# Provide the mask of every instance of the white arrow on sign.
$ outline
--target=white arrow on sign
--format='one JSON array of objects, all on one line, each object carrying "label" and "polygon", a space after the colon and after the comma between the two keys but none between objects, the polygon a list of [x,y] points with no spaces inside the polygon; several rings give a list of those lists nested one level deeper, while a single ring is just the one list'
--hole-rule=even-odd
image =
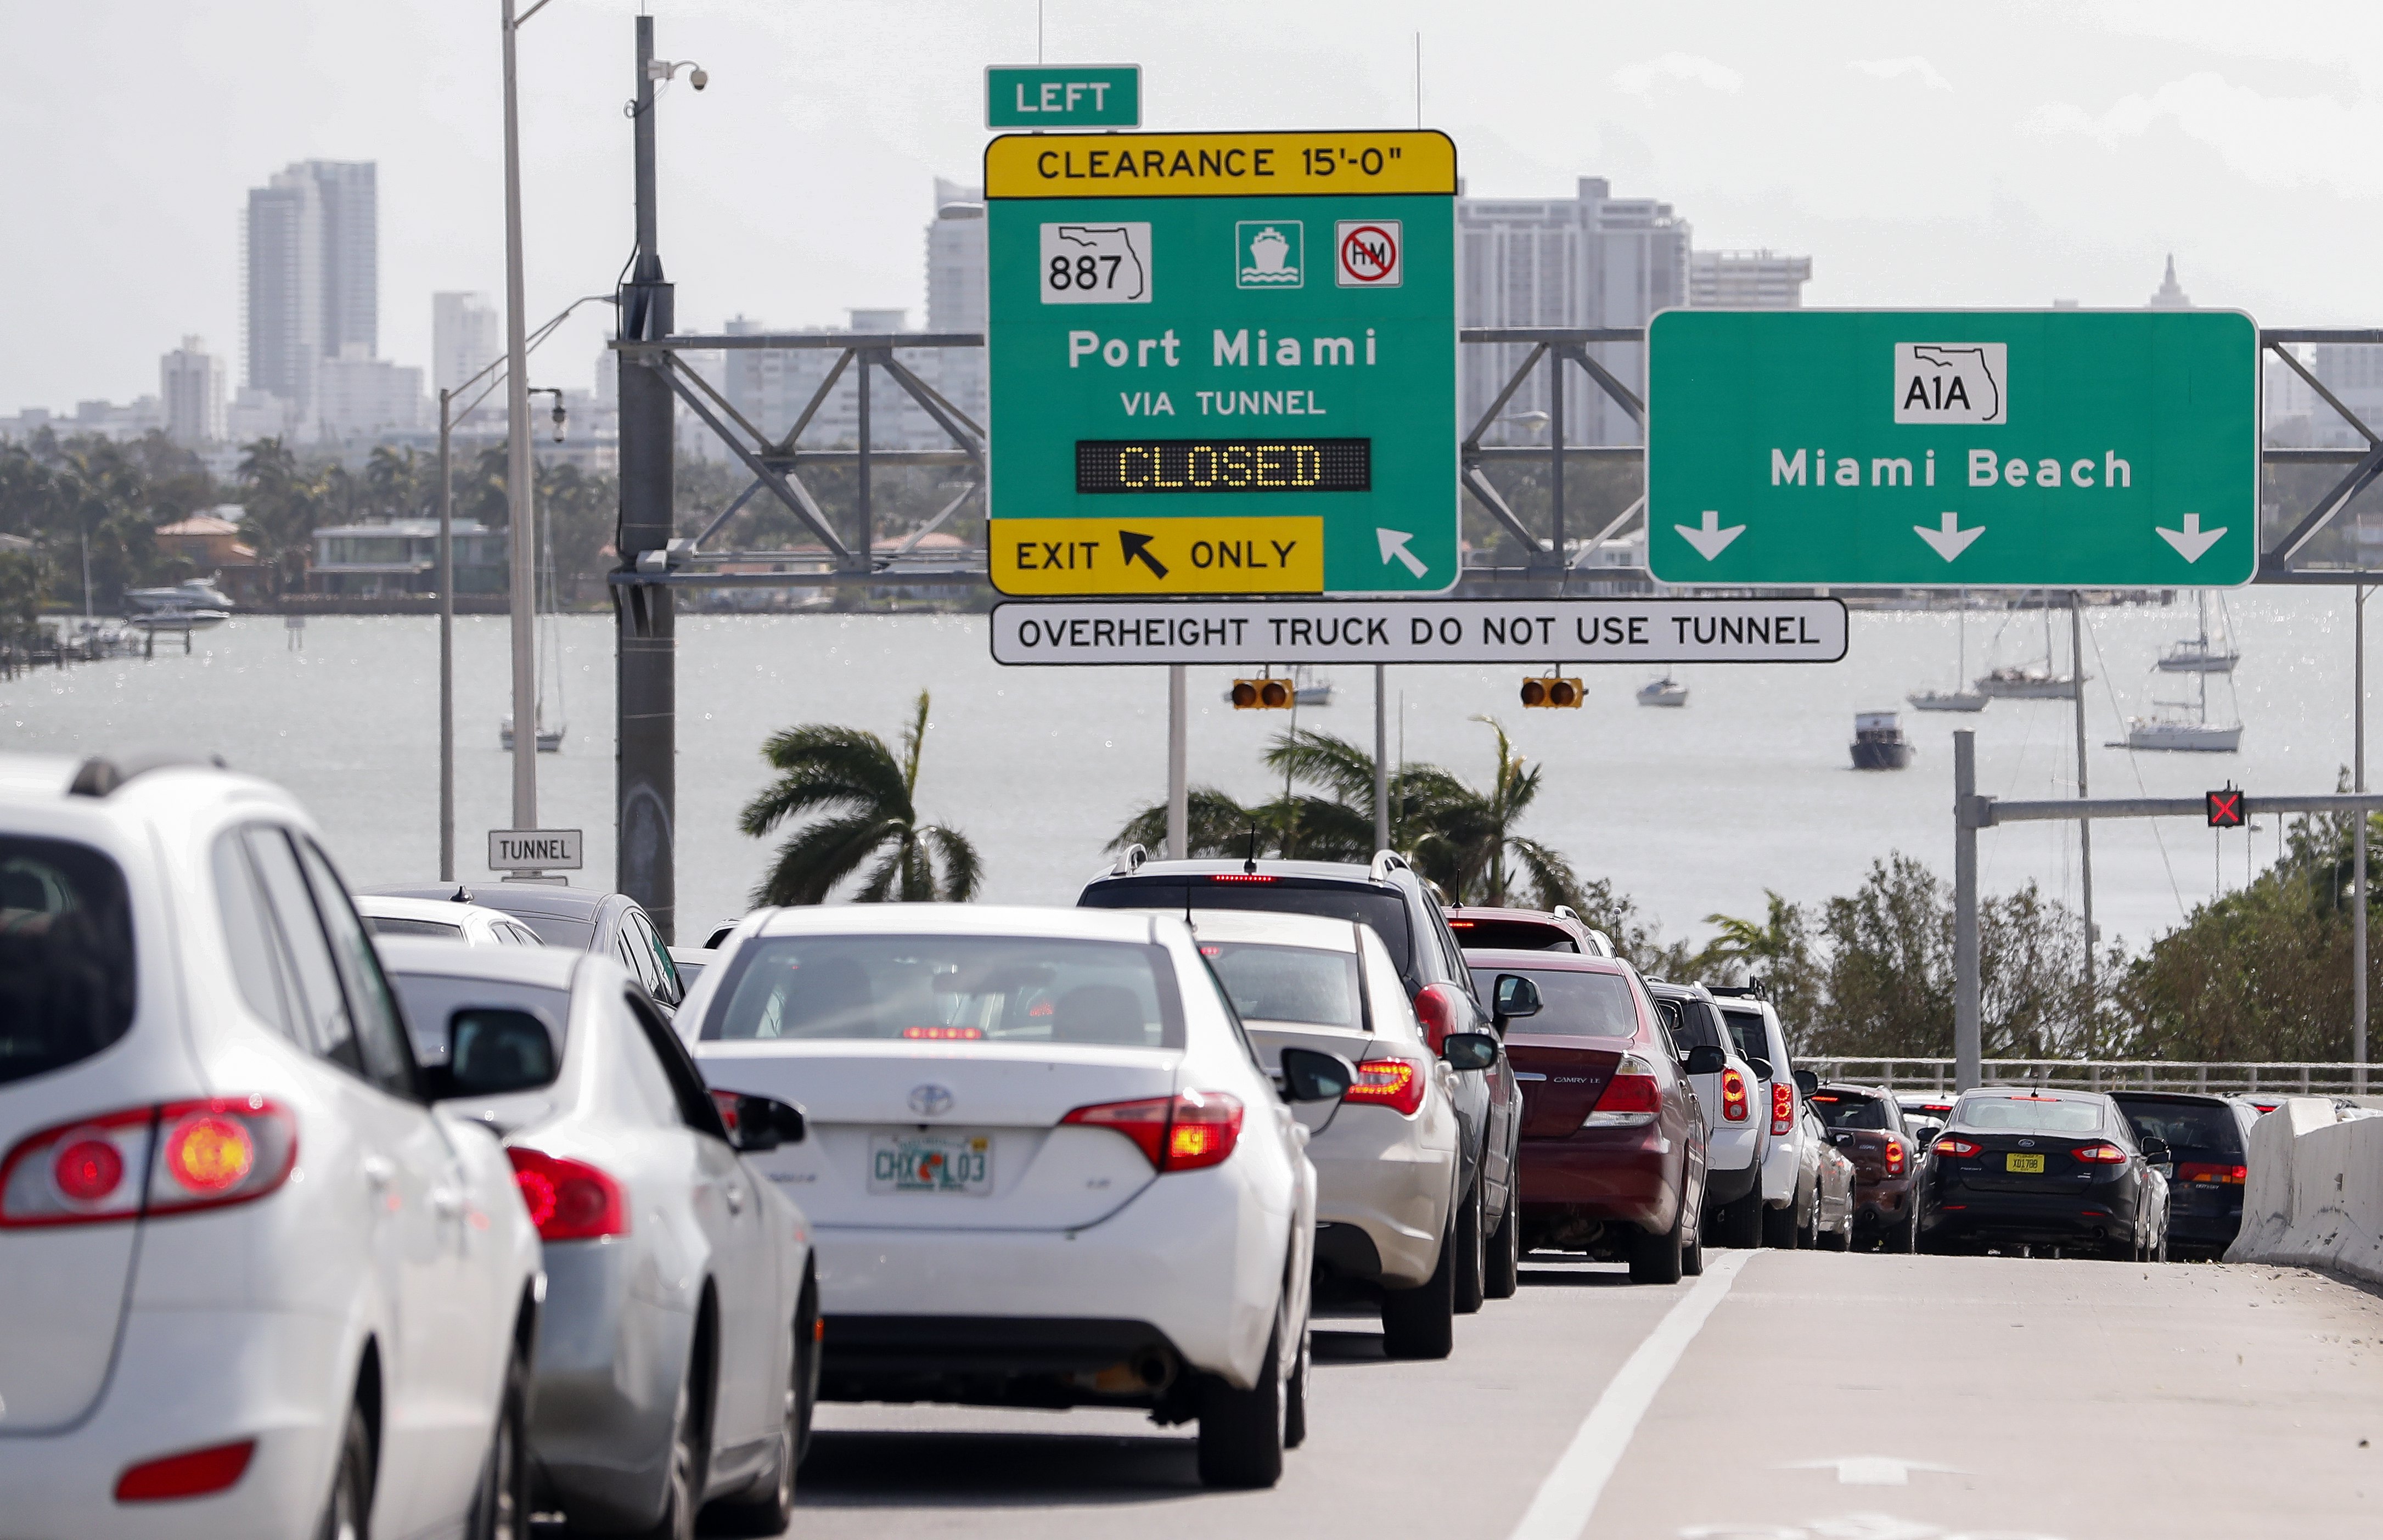
[{"label": "white arrow on sign", "polygon": [[1700,528],[1674,524],[1675,530],[1694,547],[1705,560],[1715,560],[1747,527],[1742,524],[1722,529],[1719,524],[1720,514],[1709,510],[1702,512]]},{"label": "white arrow on sign", "polygon": [[1377,532],[1381,561],[1386,564],[1395,559],[1406,567],[1414,577],[1421,578],[1426,575],[1427,567],[1406,548],[1414,536],[1412,533],[1396,531],[1377,526]]},{"label": "white arrow on sign", "polygon": [[1915,532],[1947,562],[1954,561],[1985,530],[1983,525],[1962,531],[1958,526],[1958,513],[1948,511],[1941,515],[1939,528],[1933,529],[1921,525],[1912,526]]},{"label": "white arrow on sign", "polygon": [[2155,526],[2155,532],[2190,563],[2194,562],[2229,531],[2223,526],[2204,532],[2201,526],[2201,515],[2188,511],[2182,516],[2183,529],[2179,531]]}]

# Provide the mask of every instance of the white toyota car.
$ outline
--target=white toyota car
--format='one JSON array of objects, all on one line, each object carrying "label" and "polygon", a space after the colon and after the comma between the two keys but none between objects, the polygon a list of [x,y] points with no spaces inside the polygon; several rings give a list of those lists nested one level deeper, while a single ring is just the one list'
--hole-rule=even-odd
[{"label": "white toyota car", "polygon": [[418,1067],[372,944],[303,812],[272,785],[204,767],[0,757],[0,1531],[13,1540],[466,1534],[481,1540],[526,1534],[525,1399],[542,1280],[538,1240],[500,1143],[431,1104],[458,1077]]},{"label": "white toyota car", "polygon": [[807,1109],[809,1138],[754,1159],[811,1217],[824,1328],[821,1398],[1145,1408],[1163,1424],[1197,1421],[1200,1474],[1214,1486],[1271,1486],[1304,1429],[1315,1179],[1290,1100],[1333,1101],[1354,1078],[1345,1058],[1295,1048],[1283,1051],[1284,1090],[1268,1077],[1180,918],[1142,912],[874,905],[760,911],[741,922],[675,1020],[712,1086],[778,1098]]}]

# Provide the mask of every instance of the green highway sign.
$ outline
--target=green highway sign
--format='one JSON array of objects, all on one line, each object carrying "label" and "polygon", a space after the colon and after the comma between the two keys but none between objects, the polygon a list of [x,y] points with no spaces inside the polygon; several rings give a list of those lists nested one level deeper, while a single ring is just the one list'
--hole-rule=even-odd
[{"label": "green highway sign", "polygon": [[1371,594],[1443,592],[1458,579],[1453,142],[1437,131],[1001,136],[987,148],[991,574],[998,590],[1023,595]]},{"label": "green highway sign", "polygon": [[986,67],[986,123],[993,129],[1133,129],[1140,125],[1140,68],[1135,65],[1091,66]]},{"label": "green highway sign", "polygon": [[2255,573],[2260,437],[2257,326],[2246,314],[2219,311],[2062,311],[2037,312],[1665,311],[1649,326],[1647,473],[1649,570],[1668,584],[2080,587],[2236,585]]}]

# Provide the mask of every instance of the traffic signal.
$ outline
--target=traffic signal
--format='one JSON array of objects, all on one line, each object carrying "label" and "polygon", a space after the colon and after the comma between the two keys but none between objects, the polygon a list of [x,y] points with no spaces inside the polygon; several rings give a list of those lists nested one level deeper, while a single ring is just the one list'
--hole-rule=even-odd
[{"label": "traffic signal", "polygon": [[2225,789],[2204,793],[2205,814],[2208,826],[2214,829],[2233,829],[2241,827],[2246,823],[2247,810],[2245,795],[2241,790],[2229,786]]},{"label": "traffic signal", "polygon": [[1261,709],[1291,708],[1294,704],[1292,686],[1290,681],[1268,678],[1250,679],[1233,680],[1230,695],[1231,703],[1236,709]]},{"label": "traffic signal", "polygon": [[1583,704],[1585,692],[1581,679],[1562,676],[1527,677],[1521,685],[1520,699],[1525,708],[1577,708]]}]

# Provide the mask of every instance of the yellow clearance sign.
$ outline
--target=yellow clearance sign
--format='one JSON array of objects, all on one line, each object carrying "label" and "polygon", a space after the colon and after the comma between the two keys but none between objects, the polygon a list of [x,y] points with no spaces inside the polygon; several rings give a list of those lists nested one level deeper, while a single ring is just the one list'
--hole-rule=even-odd
[{"label": "yellow clearance sign", "polygon": [[1323,520],[1313,516],[1274,517],[1174,517],[1137,520],[1068,518],[997,520],[991,523],[991,577],[1001,593],[1022,595],[1092,595],[1258,593],[1315,594],[1324,590]]},{"label": "yellow clearance sign", "polygon": [[1407,194],[1453,195],[1457,191],[1455,147],[1446,135],[1435,130],[1387,130],[1376,132],[1352,131],[1003,136],[990,143],[984,163],[988,198]]}]

